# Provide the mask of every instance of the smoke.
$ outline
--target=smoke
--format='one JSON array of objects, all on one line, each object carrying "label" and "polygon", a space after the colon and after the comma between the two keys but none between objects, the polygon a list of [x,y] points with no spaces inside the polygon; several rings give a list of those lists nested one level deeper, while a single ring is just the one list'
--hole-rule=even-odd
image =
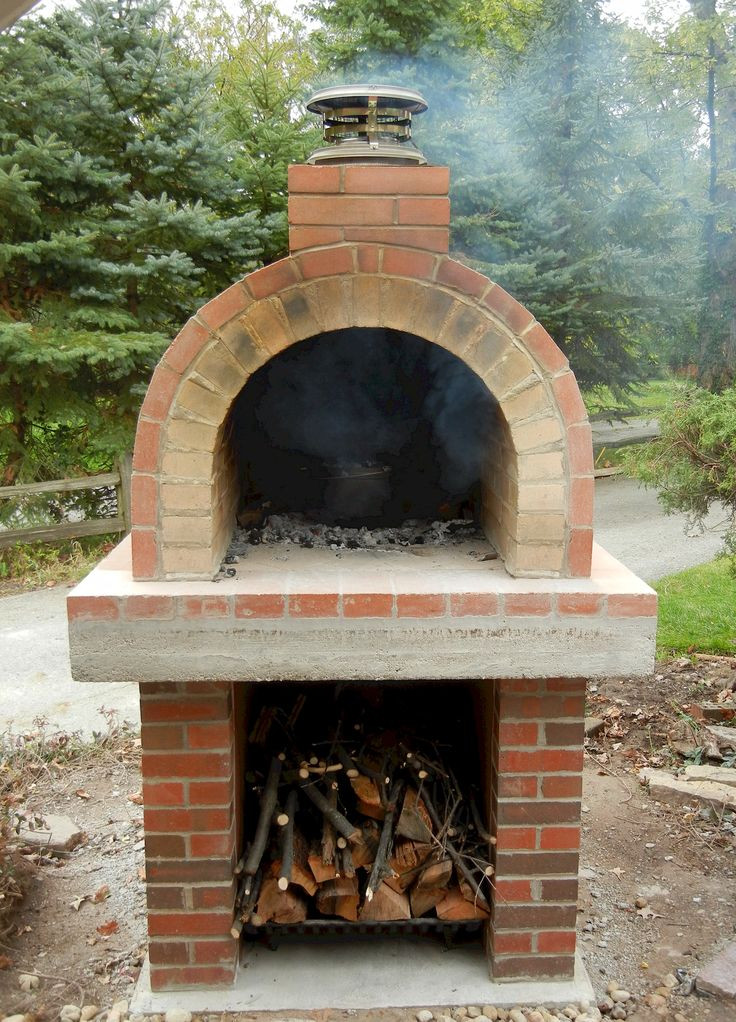
[{"label": "smoke", "polygon": [[343,469],[381,465],[390,468],[394,502],[408,516],[435,512],[442,500],[458,498],[478,484],[483,452],[487,445],[493,401],[483,382],[456,356],[413,335],[390,330],[357,328],[322,335],[294,346],[268,362],[246,385],[233,408],[233,443],[251,489],[273,500],[278,507],[298,511],[319,500],[317,481]]}]

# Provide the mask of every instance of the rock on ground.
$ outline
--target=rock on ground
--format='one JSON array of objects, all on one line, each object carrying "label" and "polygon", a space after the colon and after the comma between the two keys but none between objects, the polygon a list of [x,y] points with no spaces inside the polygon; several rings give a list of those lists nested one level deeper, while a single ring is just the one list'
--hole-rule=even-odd
[{"label": "rock on ground", "polygon": [[731,941],[718,956],[711,961],[699,974],[696,980],[697,990],[725,997],[736,998],[736,941]]},{"label": "rock on ground", "polygon": [[20,824],[19,838],[26,844],[47,848],[58,851],[69,851],[76,847],[84,837],[84,832],[67,816],[51,814],[43,814],[38,824],[33,820],[26,820]]},{"label": "rock on ground", "polygon": [[686,804],[694,800],[718,807],[725,807],[736,811],[736,788],[710,780],[698,780],[697,778],[675,777],[665,770],[645,768],[640,771],[639,778],[648,783],[650,795],[660,801],[677,804]]}]

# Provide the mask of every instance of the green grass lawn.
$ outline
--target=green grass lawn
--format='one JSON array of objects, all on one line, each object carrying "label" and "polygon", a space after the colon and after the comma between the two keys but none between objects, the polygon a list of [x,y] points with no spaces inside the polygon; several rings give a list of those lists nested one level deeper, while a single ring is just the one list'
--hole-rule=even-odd
[{"label": "green grass lawn", "polygon": [[[636,386],[630,395],[628,400],[631,407],[626,413],[639,416],[656,415],[676,392],[684,386],[683,382],[671,377],[650,380]],[[582,395],[589,415],[597,415],[619,407],[620,403],[607,387],[601,386],[592,390],[584,391]]]},{"label": "green grass lawn", "polygon": [[720,558],[713,561],[663,578],[653,584],[659,595],[659,616],[657,642],[658,655],[666,657],[674,653],[703,652],[736,654],[736,579],[729,573],[730,563],[727,558]]}]

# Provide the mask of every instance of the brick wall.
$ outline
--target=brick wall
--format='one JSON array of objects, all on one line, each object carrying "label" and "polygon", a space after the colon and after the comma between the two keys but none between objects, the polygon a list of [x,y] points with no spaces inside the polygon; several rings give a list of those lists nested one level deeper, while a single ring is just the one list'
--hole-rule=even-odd
[{"label": "brick wall", "polygon": [[255,272],[204,307],[175,340],[157,368],[142,408],[134,460],[133,511],[133,553],[135,578],[206,579],[215,573],[232,527],[236,482],[224,442],[232,400],[256,369],[269,358],[298,341],[327,331],[358,326],[380,326],[411,333],[447,348],[483,379],[498,403],[501,427],[489,435],[489,470],[484,474],[486,522],[511,574],[529,577],[589,576],[592,545],[592,448],[587,418],[572,374],[560,353],[528,313],[488,279],[440,255],[395,247],[348,243],[304,252]]},{"label": "brick wall", "polygon": [[[246,726],[244,708],[251,690],[247,685],[189,683],[142,685],[141,696],[149,946],[153,989],[230,984],[234,978],[238,945],[230,936],[234,904],[233,866],[239,853]],[[493,904],[487,939],[492,977],[497,980],[571,977],[574,963],[585,681],[581,679],[523,680],[475,683],[477,740],[490,830],[496,836]],[[320,608],[304,605],[304,613],[318,613]]]},{"label": "brick wall", "polygon": [[144,811],[149,941],[152,987],[156,990],[199,985],[208,986],[230,984],[234,978],[238,948],[230,936],[235,894],[232,872],[237,851],[238,821],[235,804],[238,746],[234,724],[232,684],[174,684],[141,685]]},{"label": "brick wall", "polygon": [[445,167],[419,167],[348,165],[313,166],[299,165],[289,167],[289,196],[290,250],[294,252],[342,242],[373,242],[442,253],[449,250],[449,169]]},{"label": "brick wall", "polygon": [[494,903],[489,939],[492,976],[499,980],[572,977],[574,965],[583,751],[584,679],[504,680],[495,685],[493,752],[497,780],[492,805],[492,820],[497,838]]}]

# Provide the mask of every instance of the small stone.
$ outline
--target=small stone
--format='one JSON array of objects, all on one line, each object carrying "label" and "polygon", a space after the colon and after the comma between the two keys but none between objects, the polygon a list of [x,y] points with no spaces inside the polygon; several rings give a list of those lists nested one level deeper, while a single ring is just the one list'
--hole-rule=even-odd
[{"label": "small stone", "polygon": [[80,1017],[81,1022],[89,1022],[99,1014],[100,1008],[96,1005],[90,1004],[82,1007]]},{"label": "small stone", "polygon": [[644,999],[645,1003],[650,1007],[666,1006],[667,1002],[667,998],[657,993],[649,993]]},{"label": "small stone", "polygon": [[3,1020],[3,1022],[25,1022],[27,1016],[20,1014],[14,1014],[16,1015],[6,1016]]},{"label": "small stone", "polygon": [[679,985],[679,981],[675,975],[670,973],[665,976],[663,980],[663,986],[664,986],[670,989],[673,989]]},{"label": "small stone", "polygon": [[527,1017],[528,1022],[544,1022],[544,1017],[540,1011],[534,1010],[529,1013]]},{"label": "small stone", "polygon": [[637,909],[646,907],[648,905],[648,901],[644,896],[640,896],[635,899],[634,905]]},{"label": "small stone", "polygon": [[511,1022],[526,1022],[526,1017],[520,1008],[516,1007],[509,1010],[508,1017]]},{"label": "small stone", "polygon": [[122,1022],[121,1017],[119,1012],[111,1008],[108,1011],[106,1015],[106,1022]]},{"label": "small stone", "polygon": [[482,1010],[483,1014],[489,1019],[489,1022],[497,1022],[498,1017],[498,1013],[496,1007],[492,1005],[483,1005]]},{"label": "small stone", "polygon": [[660,986],[654,989],[654,993],[663,997],[666,999],[670,996],[671,992],[671,988],[664,986]]},{"label": "small stone", "polygon": [[626,1010],[622,1004],[616,1004],[610,1014],[610,1017],[617,1020],[622,1020],[626,1019]]},{"label": "small stone", "polygon": [[598,1008],[601,1013],[604,1014],[611,1012],[614,1006],[614,1002],[610,996],[606,996],[598,1002]]},{"label": "small stone", "polygon": [[563,1010],[562,1014],[566,1016],[569,1020],[575,1020],[579,1013],[577,1008],[572,1005],[567,1005]]},{"label": "small stone", "polygon": [[612,1000],[617,1003],[622,1004],[630,1000],[632,996],[630,992],[622,989],[616,989],[610,993]]},{"label": "small stone", "polygon": [[192,1022],[192,1013],[183,1009],[176,1008],[166,1011],[164,1017],[164,1022]]},{"label": "small stone", "polygon": [[39,988],[40,984],[40,978],[33,974],[22,973],[18,977],[18,982],[21,989],[25,992],[30,992]]},{"label": "small stone", "polygon": [[112,1006],[112,1010],[118,1012],[121,1018],[125,1018],[128,1014],[129,1009],[129,1005],[128,1000],[122,998],[121,1000],[114,1002]]},{"label": "small stone", "polygon": [[618,989],[618,985],[615,981],[611,981],[606,985],[606,990],[607,994],[611,995],[615,991]]},{"label": "small stone", "polygon": [[433,1012],[427,1009],[422,1009],[416,1013],[417,1022],[431,1022],[434,1020],[434,1016]]},{"label": "small stone", "polygon": [[467,1011],[468,1017],[473,1018],[478,1018],[481,1014],[481,1009],[477,1006],[468,1006]]},{"label": "small stone", "polygon": [[490,1022],[486,1015],[482,1014],[478,1016],[477,1015],[475,1022]]},{"label": "small stone", "polygon": [[[688,1022],[687,1018],[680,1012],[676,1012],[673,1017],[674,1022]],[[6,1022],[10,1022],[7,1019]]]},{"label": "small stone", "polygon": [[62,1022],[79,1022],[81,1014],[81,1010],[76,1004],[66,1004],[61,1008],[59,1016]]}]

